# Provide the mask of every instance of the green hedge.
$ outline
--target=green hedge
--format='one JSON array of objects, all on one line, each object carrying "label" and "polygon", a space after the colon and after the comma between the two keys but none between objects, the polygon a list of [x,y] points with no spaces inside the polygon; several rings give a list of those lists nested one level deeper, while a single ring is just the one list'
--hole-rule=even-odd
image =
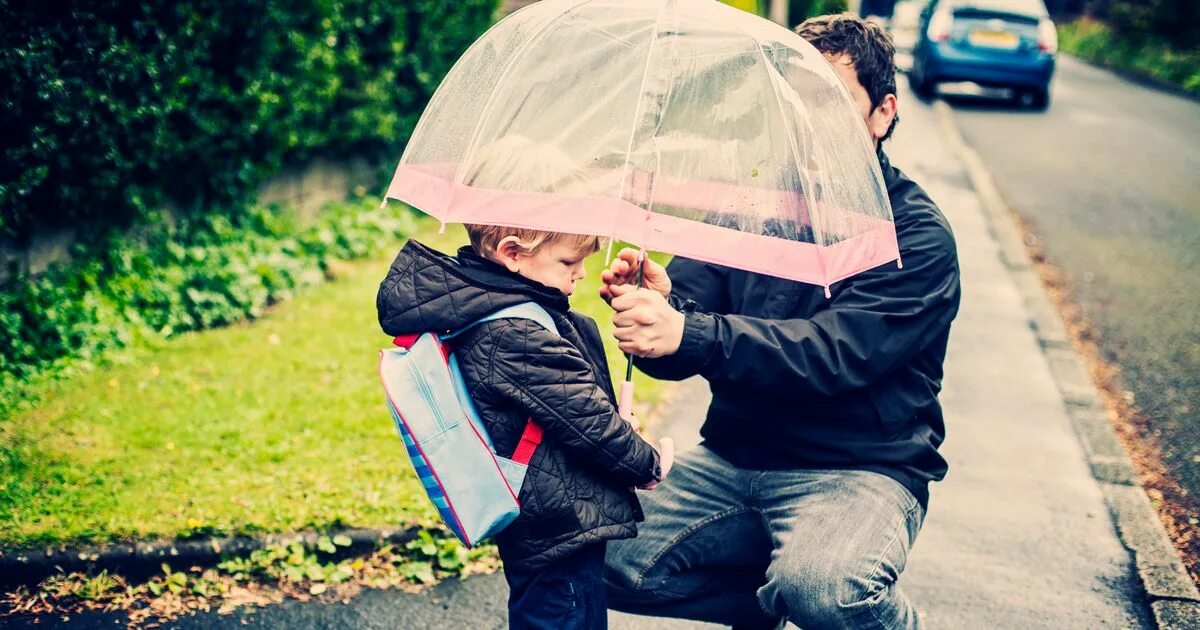
[{"label": "green hedge", "polygon": [[360,200],[327,206],[314,223],[303,225],[296,214],[274,208],[253,207],[233,215],[205,214],[173,226],[163,220],[153,232],[139,236],[110,234],[99,246],[78,246],[70,263],[53,265],[48,271],[0,295],[0,363],[0,412],[10,411],[21,380],[45,372],[48,365],[95,361],[112,349],[128,346],[139,340],[152,341],[260,316],[269,305],[290,297],[296,290],[325,280],[337,262],[377,255],[413,231],[415,221],[412,210],[396,202],[381,210],[374,201]]},{"label": "green hedge", "polygon": [[182,210],[237,206],[284,163],[300,163],[314,156],[397,157],[428,97],[457,57],[492,21],[498,0],[166,0],[69,2],[0,1],[0,73],[6,84],[0,91],[0,236],[27,239],[37,224],[127,225],[147,210],[169,202]]},{"label": "green hedge", "polygon": [[1066,53],[1119,70],[1143,76],[1180,88],[1193,94],[1200,94],[1200,47],[1189,50],[1172,47],[1159,38],[1133,38],[1118,33],[1105,23],[1093,19],[1081,18],[1058,26],[1060,48]]},{"label": "green hedge", "polygon": [[1177,49],[1193,49],[1200,46],[1200,3],[1195,0],[1106,0],[1090,2],[1089,7],[1094,17],[1112,26],[1123,40],[1158,41]]}]

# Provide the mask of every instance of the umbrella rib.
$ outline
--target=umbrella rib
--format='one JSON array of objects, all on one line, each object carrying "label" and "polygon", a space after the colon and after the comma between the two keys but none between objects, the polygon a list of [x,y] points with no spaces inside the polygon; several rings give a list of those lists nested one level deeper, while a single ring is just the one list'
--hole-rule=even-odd
[{"label": "umbrella rib", "polygon": [[[629,168],[634,142],[638,128],[638,122],[643,112],[644,95],[651,63],[658,38],[662,18],[670,2],[664,2],[655,18],[653,29],[649,43],[641,81],[637,95],[638,100],[634,110],[633,119],[630,126],[630,134],[618,192],[618,199],[624,199],[628,180],[630,175]],[[616,238],[616,228],[615,223],[620,217],[615,217],[612,238]]]},{"label": "umbrella rib", "polygon": [[[771,74],[774,66],[767,57],[761,42],[748,33],[744,33],[756,43],[761,58],[775,97],[778,109],[785,127],[789,149],[797,169],[797,175],[803,179],[807,180],[801,165],[800,157],[795,142],[794,132],[788,119],[775,77]],[[807,204],[809,208],[808,213],[818,254],[817,258],[821,265],[821,273],[826,282],[826,289],[828,290],[828,275],[825,265],[822,245],[825,236],[819,226],[817,215],[818,210],[814,198],[811,203]],[[808,185],[804,194],[812,194],[811,181],[804,181]]]}]

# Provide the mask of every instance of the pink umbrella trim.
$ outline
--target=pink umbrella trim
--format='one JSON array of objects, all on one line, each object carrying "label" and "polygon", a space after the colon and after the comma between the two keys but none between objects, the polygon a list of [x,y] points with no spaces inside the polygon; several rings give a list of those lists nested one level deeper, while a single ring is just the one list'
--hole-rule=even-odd
[{"label": "pink umbrella trim", "polygon": [[[399,165],[386,196],[403,201],[444,222],[491,224],[568,233],[610,236],[656,251],[826,287],[845,278],[900,258],[893,223],[860,215],[856,218],[862,222],[855,236],[827,246],[750,233],[672,215],[650,212],[626,200],[612,197],[578,196],[498,190],[456,184],[439,174],[453,170],[449,165]],[[675,204],[705,207],[694,202],[712,198],[712,187],[729,185],[698,182],[689,187],[682,182],[659,183],[655,188],[655,200],[670,198]],[[746,189],[745,199],[760,199],[770,191]]]}]

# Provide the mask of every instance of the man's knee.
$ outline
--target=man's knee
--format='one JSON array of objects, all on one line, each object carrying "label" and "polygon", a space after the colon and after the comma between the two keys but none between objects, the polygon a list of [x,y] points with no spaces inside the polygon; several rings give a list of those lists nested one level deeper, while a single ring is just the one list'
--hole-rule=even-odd
[{"label": "man's knee", "polygon": [[887,596],[891,585],[858,575],[853,571],[835,566],[809,566],[777,571],[769,569],[767,584],[759,591],[759,599],[765,611],[785,617],[803,628],[827,628],[856,627],[855,619],[871,615],[871,607]]},{"label": "man's knee", "polygon": [[621,600],[635,598],[642,591],[642,579],[648,559],[640,551],[635,543],[636,539],[609,542],[605,563],[604,580],[611,597]]}]

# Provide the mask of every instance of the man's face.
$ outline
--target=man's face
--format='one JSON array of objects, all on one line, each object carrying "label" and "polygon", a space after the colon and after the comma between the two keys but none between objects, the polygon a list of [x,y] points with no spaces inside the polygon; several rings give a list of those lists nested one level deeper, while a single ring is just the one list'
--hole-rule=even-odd
[{"label": "man's face", "polygon": [[866,89],[859,81],[854,63],[847,53],[838,54],[824,53],[825,57],[833,67],[849,91],[867,127],[867,131],[876,146],[886,134],[896,114],[896,96],[888,93],[878,107],[872,109],[870,96]]}]

